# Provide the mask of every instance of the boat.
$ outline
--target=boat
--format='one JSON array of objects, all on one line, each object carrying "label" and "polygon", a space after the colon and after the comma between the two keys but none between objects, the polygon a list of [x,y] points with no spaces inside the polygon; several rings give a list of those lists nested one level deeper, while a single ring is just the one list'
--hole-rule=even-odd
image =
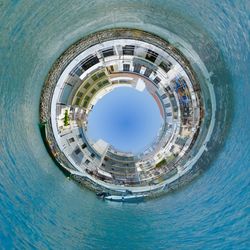
[{"label": "boat", "polygon": [[118,202],[139,202],[143,201],[146,196],[147,195],[126,195],[122,196],[118,195],[107,195],[109,196],[105,196],[104,199],[106,200]]}]

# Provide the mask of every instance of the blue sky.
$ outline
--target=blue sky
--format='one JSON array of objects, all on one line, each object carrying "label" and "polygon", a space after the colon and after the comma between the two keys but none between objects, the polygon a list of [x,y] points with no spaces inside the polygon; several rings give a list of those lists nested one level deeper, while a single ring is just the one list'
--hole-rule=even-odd
[{"label": "blue sky", "polygon": [[139,91],[133,88],[125,87],[121,87],[115,89],[100,100],[99,100],[90,113],[88,119],[88,131],[87,133],[88,137],[95,140],[102,139],[114,146],[117,149],[123,151],[137,153],[144,149],[156,136],[158,131],[162,125],[163,121],[158,106],[153,98],[146,89],[142,92]]}]

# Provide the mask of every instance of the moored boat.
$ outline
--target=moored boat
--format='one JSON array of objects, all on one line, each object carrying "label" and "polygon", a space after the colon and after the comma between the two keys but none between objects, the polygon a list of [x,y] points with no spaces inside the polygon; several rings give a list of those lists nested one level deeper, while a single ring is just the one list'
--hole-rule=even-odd
[{"label": "moored boat", "polygon": [[118,202],[139,202],[143,201],[146,196],[147,195],[127,195],[123,196],[115,195],[109,195],[103,198],[106,200]]}]

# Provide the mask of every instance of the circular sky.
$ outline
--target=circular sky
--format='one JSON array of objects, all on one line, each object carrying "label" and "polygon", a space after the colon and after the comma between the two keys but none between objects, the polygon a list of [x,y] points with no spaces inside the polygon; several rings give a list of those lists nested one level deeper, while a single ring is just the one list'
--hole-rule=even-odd
[{"label": "circular sky", "polygon": [[130,87],[119,87],[107,94],[96,103],[89,115],[88,120],[88,127],[87,134],[90,139],[96,140],[101,139],[107,142],[119,151],[127,152],[138,153],[146,149],[146,147],[150,145],[156,137],[159,130],[163,123],[163,120],[156,102],[147,90],[139,91]]}]

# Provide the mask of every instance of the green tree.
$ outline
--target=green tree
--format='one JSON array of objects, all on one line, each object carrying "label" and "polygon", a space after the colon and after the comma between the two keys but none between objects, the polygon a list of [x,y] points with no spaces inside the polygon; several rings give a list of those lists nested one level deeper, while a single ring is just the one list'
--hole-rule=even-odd
[{"label": "green tree", "polygon": [[69,117],[68,110],[65,110],[64,119],[64,126],[68,126],[69,124]]}]

